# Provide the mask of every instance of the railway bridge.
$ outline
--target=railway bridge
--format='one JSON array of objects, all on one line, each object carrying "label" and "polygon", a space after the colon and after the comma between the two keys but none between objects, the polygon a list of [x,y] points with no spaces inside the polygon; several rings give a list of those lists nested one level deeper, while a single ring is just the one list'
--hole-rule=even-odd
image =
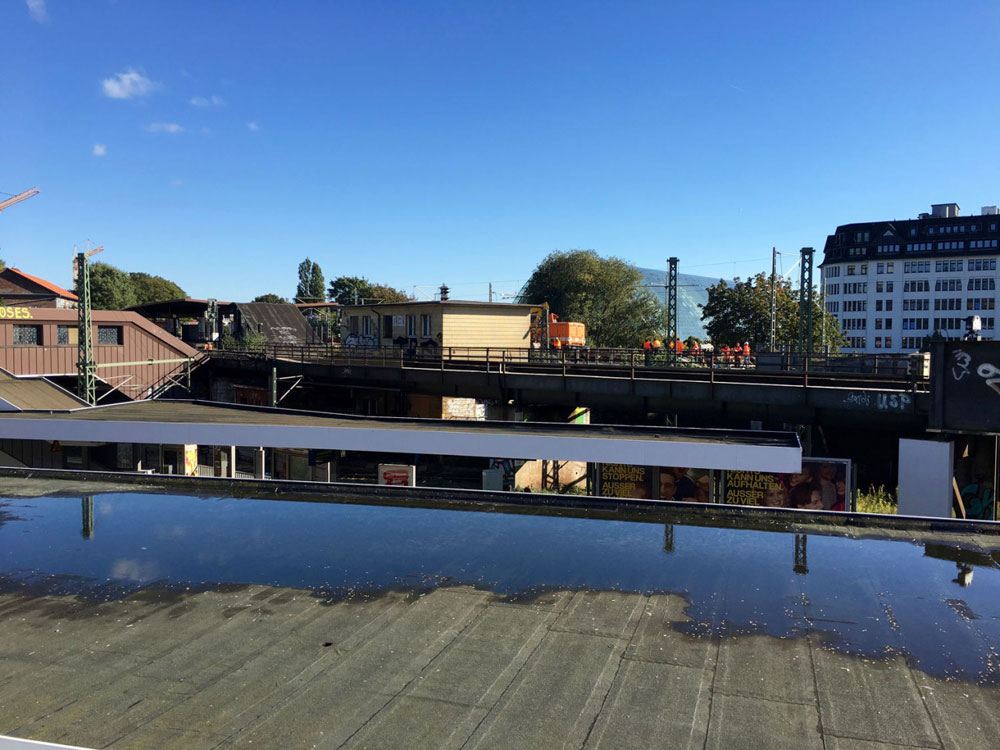
[{"label": "railway bridge", "polygon": [[[269,400],[287,405],[316,402],[317,394],[332,388],[341,390],[470,398],[495,403],[558,409],[586,406],[601,415],[601,422],[631,422],[639,415],[660,414],[681,425],[738,427],[758,422],[764,424],[814,424],[826,427],[876,429],[906,434],[925,432],[931,403],[929,378],[907,374],[906,362],[897,357],[818,357],[801,360],[761,355],[749,368],[710,360],[667,362],[648,361],[642,350],[603,350],[584,352],[560,352],[545,356],[524,350],[448,349],[427,354],[397,349],[332,348],[315,346],[271,346],[260,351],[213,351],[208,370],[213,378],[269,389]],[[296,390],[301,395],[284,400]]]}]

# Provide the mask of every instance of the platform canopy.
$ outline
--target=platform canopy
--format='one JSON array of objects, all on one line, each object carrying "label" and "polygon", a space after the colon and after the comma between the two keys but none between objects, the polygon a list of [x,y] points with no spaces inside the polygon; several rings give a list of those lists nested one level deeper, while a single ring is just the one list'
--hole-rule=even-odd
[{"label": "platform canopy", "polygon": [[0,439],[80,441],[115,443],[230,445],[522,459],[540,459],[793,473],[801,470],[801,447],[797,435],[791,432],[518,422],[488,422],[359,416],[193,401],[153,400],[61,411],[28,411],[0,415]]}]

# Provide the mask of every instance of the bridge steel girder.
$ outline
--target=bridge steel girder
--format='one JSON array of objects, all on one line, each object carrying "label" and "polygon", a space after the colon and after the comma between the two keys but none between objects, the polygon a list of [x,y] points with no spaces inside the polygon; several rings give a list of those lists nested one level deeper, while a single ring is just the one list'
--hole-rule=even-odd
[{"label": "bridge steel girder", "polygon": [[363,386],[393,389],[403,392],[439,396],[456,396],[533,405],[606,407],[627,412],[661,412],[685,414],[688,419],[707,418],[758,419],[770,422],[809,423],[818,421],[824,424],[922,432],[927,428],[930,394],[888,389],[801,386],[617,377],[582,376],[407,368],[395,366],[322,364],[260,359],[241,364],[247,366],[221,368],[231,375],[249,372],[264,376],[275,366],[279,376],[302,375],[309,381],[347,388]]}]

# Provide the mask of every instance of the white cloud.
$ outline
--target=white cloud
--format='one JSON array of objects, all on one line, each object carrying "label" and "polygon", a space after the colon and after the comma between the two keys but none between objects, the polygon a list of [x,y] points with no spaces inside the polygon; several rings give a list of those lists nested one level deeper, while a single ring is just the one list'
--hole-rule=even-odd
[{"label": "white cloud", "polygon": [[39,23],[45,23],[48,19],[46,4],[46,0],[26,0],[27,8],[32,19]]},{"label": "white cloud", "polygon": [[106,156],[107,152],[106,144],[95,144],[92,149],[92,153],[94,156],[101,157]]},{"label": "white cloud", "polygon": [[151,133],[164,133],[177,134],[183,132],[184,128],[180,125],[176,123],[151,123],[144,128]]},{"label": "white cloud", "polygon": [[249,130],[254,131],[258,131],[259,129],[259,125],[254,121],[250,121],[252,122],[248,122],[248,126]]},{"label": "white cloud", "polygon": [[134,97],[147,95],[157,87],[152,81],[133,69],[128,69],[126,72],[118,73],[116,76],[102,80],[102,89],[105,96],[114,99],[129,99]]},{"label": "white cloud", "polygon": [[217,95],[213,95],[210,97],[196,96],[190,99],[190,104],[194,106],[203,108],[214,107],[222,107],[226,105],[226,101]]}]

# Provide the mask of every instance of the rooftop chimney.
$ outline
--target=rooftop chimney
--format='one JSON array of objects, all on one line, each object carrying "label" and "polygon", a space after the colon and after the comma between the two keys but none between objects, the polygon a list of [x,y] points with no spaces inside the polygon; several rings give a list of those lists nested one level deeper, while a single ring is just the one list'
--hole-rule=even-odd
[{"label": "rooftop chimney", "polygon": [[935,218],[955,218],[959,216],[960,209],[957,203],[945,203],[943,204],[932,204],[931,209],[931,216]]}]

